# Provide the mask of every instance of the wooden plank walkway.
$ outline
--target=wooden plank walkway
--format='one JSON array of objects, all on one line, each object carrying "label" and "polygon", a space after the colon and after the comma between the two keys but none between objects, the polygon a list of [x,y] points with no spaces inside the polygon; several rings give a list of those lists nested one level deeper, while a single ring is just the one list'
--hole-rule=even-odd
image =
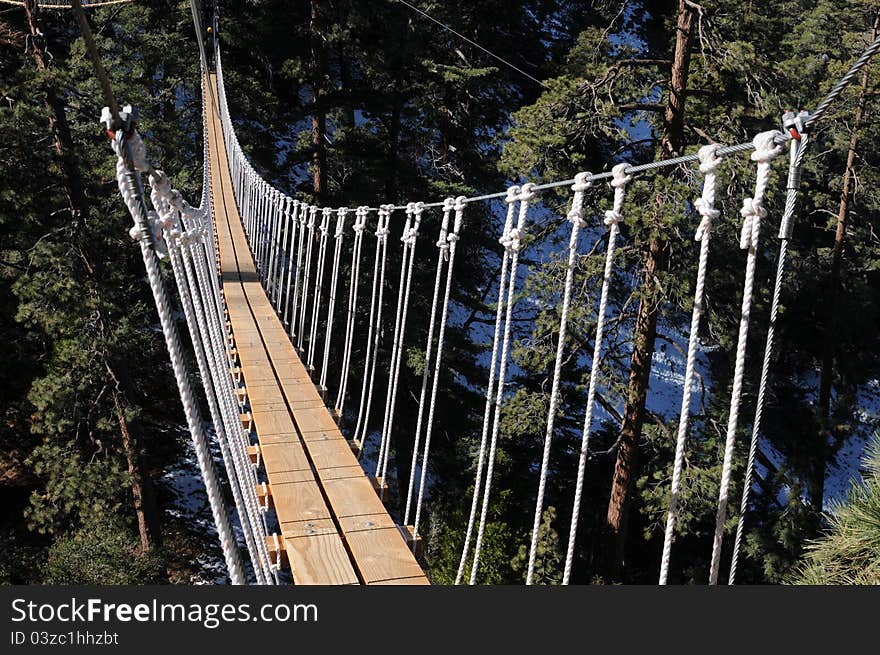
[{"label": "wooden plank walkway", "polygon": [[[211,187],[223,290],[232,331],[271,498],[281,530],[281,539],[296,584],[429,584],[400,531],[381,502],[317,390],[262,287],[247,242],[235,201],[218,111],[209,112],[208,133]],[[216,80],[212,74],[209,82],[216,98]]]}]

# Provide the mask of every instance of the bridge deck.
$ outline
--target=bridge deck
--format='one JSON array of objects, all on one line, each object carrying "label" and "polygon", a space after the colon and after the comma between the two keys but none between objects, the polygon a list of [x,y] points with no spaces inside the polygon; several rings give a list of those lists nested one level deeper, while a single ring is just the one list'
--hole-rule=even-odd
[{"label": "bridge deck", "polygon": [[[211,111],[207,120],[212,196],[224,296],[271,497],[279,523],[283,544],[296,584],[428,584],[428,580],[375,491],[318,392],[261,285],[247,242],[234,197],[218,111]],[[216,81],[212,75],[209,80],[216,99]]]}]

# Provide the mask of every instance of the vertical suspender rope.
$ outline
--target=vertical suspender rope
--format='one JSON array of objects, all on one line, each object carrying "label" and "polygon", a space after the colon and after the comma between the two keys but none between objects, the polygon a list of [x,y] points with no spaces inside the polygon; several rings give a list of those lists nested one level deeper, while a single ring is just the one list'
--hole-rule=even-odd
[{"label": "vertical suspender rope", "polygon": [[494,413],[481,511],[469,583],[475,584],[479,566],[479,560],[488,512],[497,443],[500,426],[500,417],[506,378],[507,360],[514,306],[519,252],[530,200],[534,197],[533,184],[528,183],[523,185],[518,196],[519,206],[517,225],[501,237],[500,242],[509,251],[510,267],[506,305],[506,312],[502,337],[497,386],[494,403]]},{"label": "vertical suspender rope", "polygon": [[354,239],[350,272],[349,291],[349,298],[347,310],[347,316],[342,369],[336,401],[334,407],[337,416],[341,422],[347,390],[356,317],[358,292],[363,235],[366,226],[367,216],[367,208],[362,206],[356,210],[356,217],[353,225]]},{"label": "vertical suspender rope", "polygon": [[316,224],[316,216],[318,209],[316,206],[310,206],[308,215],[305,257],[305,267],[301,295],[302,293],[299,321],[299,331],[297,343],[301,358],[304,353],[303,346],[304,340],[305,324],[308,301],[308,293],[314,236],[314,232]]},{"label": "vertical suspender rope", "polygon": [[320,235],[316,274],[316,279],[312,309],[312,314],[307,362],[307,368],[312,375],[315,371],[314,360],[317,347],[317,338],[324,277],[330,218],[333,210],[329,208],[322,208],[322,219],[319,227]]},{"label": "vertical suspender rope", "polygon": [[420,393],[411,465],[403,524],[408,526],[419,451],[424,410],[432,354],[437,306],[439,301],[440,289],[444,264],[448,257],[449,244],[447,240],[448,228],[454,202],[454,198],[448,198],[444,200],[439,238],[437,242],[438,254],[435,278],[423,369],[421,389]]},{"label": "vertical suspender rope", "polygon": [[324,394],[327,390],[326,386],[333,326],[337,290],[345,221],[348,209],[340,207],[337,211],[337,221],[334,236],[334,254],[332,266],[331,284],[325,331],[325,339],[321,373],[319,382],[319,386]]},{"label": "vertical suspender rope", "polygon": [[295,254],[296,253],[295,242],[297,235],[299,200],[292,200],[288,198],[288,215],[290,223],[290,237],[287,247],[287,271],[286,278],[284,302],[282,314],[282,321],[285,325],[292,326],[293,320],[290,314],[290,298],[293,282]]},{"label": "vertical suspender rope", "polygon": [[275,189],[270,187],[270,222],[269,245],[267,249],[267,271],[265,288],[267,297],[271,305],[277,284],[277,280],[275,276],[275,267],[279,240],[278,235],[278,231],[280,224],[280,193]]},{"label": "vertical suspender rope", "polygon": [[[395,414],[400,368],[403,355],[405,332],[410,298],[412,276],[417,238],[424,208],[424,203],[419,202],[413,204],[413,217],[412,224],[409,230],[405,230],[402,239],[409,248],[409,258],[406,277],[406,287],[400,321],[400,328],[395,340],[395,346],[397,357],[392,369],[393,383],[390,387],[390,402],[387,406],[386,413],[387,417],[386,444],[380,476],[384,482],[387,478],[387,468],[391,446],[391,438]],[[380,496],[384,498],[384,483],[380,488]]]},{"label": "vertical suspender rope", "polygon": [[572,207],[567,217],[571,225],[566,272],[560,318],[558,339],[546,429],[539,478],[539,482],[535,509],[526,578],[526,585],[532,585],[541,519],[543,508],[551,443],[559,404],[560,384],[571,299],[574,282],[574,273],[577,261],[577,247],[580,230],[587,226],[583,218],[582,211],[585,191],[591,187],[590,174],[585,171],[577,175],[573,187],[574,195],[572,201]]},{"label": "vertical suspender rope", "polygon": [[444,344],[445,333],[452,282],[453,268],[457,244],[463,222],[465,204],[463,196],[459,196],[455,201],[455,219],[452,233],[447,235],[446,239],[449,245],[446,284],[440,322],[432,385],[425,436],[425,440],[416,510],[413,528],[412,548],[414,553],[417,547],[420,521],[424,495],[434,418]]},{"label": "vertical suspender rope", "polygon": [[387,243],[392,205],[383,205],[379,208],[376,233],[376,247],[371,296],[371,303],[366,353],[360,403],[354,439],[359,445],[359,457],[363,455],[368,428],[375,377],[377,355],[382,327],[382,313],[387,255]]},{"label": "vertical suspender rope", "polygon": [[307,228],[308,217],[310,209],[306,203],[300,203],[299,210],[296,255],[296,260],[294,284],[289,333],[290,337],[298,336],[302,331],[298,327],[298,317],[301,312],[302,300],[300,297],[302,279],[304,274],[303,261],[305,246],[305,236]]},{"label": "vertical suspender rope", "polygon": [[699,149],[700,171],[705,177],[701,196],[693,205],[702,217],[694,239],[700,243],[699,260],[695,289],[679,422],[678,426],[669,504],[667,514],[659,580],[660,586],[667,583],[672,545],[674,534],[686,442],[694,373],[699,342],[699,330],[711,235],[712,221],[718,218],[720,211],[715,208],[717,171],[723,159],[717,155],[718,144],[710,144]]},{"label": "vertical suspender rope", "polygon": [[380,442],[375,475],[380,477],[388,433],[387,431],[388,413],[390,405],[392,388],[394,377],[394,366],[396,359],[400,320],[405,290],[405,282],[406,270],[409,253],[408,241],[406,239],[411,226],[414,203],[409,202],[405,211],[405,221],[401,240],[403,244],[398,289],[398,296],[396,308],[391,357],[388,369],[389,373],[385,405],[383,415],[383,420],[380,438]]},{"label": "vertical suspender rope", "polygon": [[563,578],[563,585],[569,584],[572,567],[583,492],[586,464],[592,427],[592,419],[599,374],[601,366],[601,356],[608,297],[611,281],[619,224],[623,220],[622,209],[626,186],[632,178],[625,173],[626,167],[623,163],[613,168],[613,178],[611,184],[614,189],[614,199],[612,209],[605,213],[604,222],[609,228],[603,280],[597,312],[597,317],[586,407],[573,504],[572,517],[569,534]]},{"label": "vertical suspender rope", "polygon": [[[470,549],[470,544],[477,511],[479,504],[492,404],[494,396],[494,385],[504,309],[510,252],[505,246],[502,255],[493,343],[491,355],[481,436],[475,473],[475,480],[471,506],[460,560],[455,581],[456,586],[461,583]],[[513,227],[513,220],[520,189],[517,185],[507,188],[505,200],[507,209],[503,235],[507,235]]]},{"label": "vertical suspender rope", "polygon": [[717,584],[732,465],[744,373],[750,312],[761,220],[767,214],[763,204],[764,196],[769,180],[772,160],[781,152],[782,147],[775,142],[780,133],[774,130],[758,134],[754,140],[755,149],[750,158],[757,163],[756,183],[753,197],[744,199],[741,211],[743,219],[740,247],[748,250],[742,305],[730,410],[724,454],[709,579],[709,585]]},{"label": "vertical suspender rope", "polygon": [[[146,210],[139,170],[148,170],[143,144],[137,139],[140,147],[136,149],[127,141],[122,129],[118,129],[111,143],[117,155],[116,175],[120,191],[135,223],[132,233],[137,237],[162,328],[189,429],[194,445],[200,471],[205,482],[208,500],[217,530],[228,571],[233,584],[242,584],[246,582],[227,511],[222,501],[222,497],[199,413],[187,373],[177,331],[172,319],[168,299],[159,269],[153,235]],[[137,134],[132,130],[132,138]]]},{"label": "vertical suspender rope", "polygon": [[790,142],[790,162],[788,178],[786,203],[779,233],[780,243],[774,287],[760,381],[752,430],[738,524],[734,544],[728,583],[732,586],[735,582],[738,561],[743,535],[745,518],[748,511],[749,498],[756,454],[761,427],[762,415],[769,375],[769,368],[773,353],[775,329],[778,316],[783,279],[786,264],[788,244],[793,226],[793,217],[800,185],[800,178],[808,137],[804,132]]}]

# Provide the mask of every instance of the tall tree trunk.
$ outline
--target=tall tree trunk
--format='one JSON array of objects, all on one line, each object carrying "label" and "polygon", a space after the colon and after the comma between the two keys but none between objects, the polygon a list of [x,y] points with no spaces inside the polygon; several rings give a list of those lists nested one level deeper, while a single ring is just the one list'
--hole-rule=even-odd
[{"label": "tall tree trunk", "polygon": [[312,92],[312,122],[311,137],[313,150],[312,155],[313,189],[317,204],[322,204],[326,190],[325,186],[326,164],[326,114],[322,104],[322,96],[324,87],[326,70],[325,63],[325,56],[322,31],[321,8],[319,0],[311,0],[310,25],[309,31],[310,39],[310,65]]},{"label": "tall tree trunk", "polygon": [[[841,287],[843,246],[848,222],[848,213],[854,175],[854,164],[857,152],[859,132],[864,122],[869,82],[869,67],[863,71],[844,174],[832,254],[831,270],[825,305],[827,309],[825,324],[825,334],[820,373],[818,411],[819,415],[818,456],[814,459],[815,465],[807,484],[811,505],[815,512],[821,512],[823,508],[825,479],[828,461],[833,452],[830,448],[831,434],[831,397],[833,382],[835,349]],[[880,12],[875,17],[870,41],[876,39],[880,25]]]},{"label": "tall tree trunk", "polygon": [[[665,268],[666,246],[662,238],[654,237],[648,243],[643,284],[644,294],[640,301],[634,332],[634,343],[622,425],[606,519],[605,575],[610,580],[619,580],[625,557],[625,543],[633,483],[637,475],[638,455],[638,441],[641,435],[645,416],[645,408],[655,343],[659,304],[656,297],[659,292],[655,277]],[[677,18],[675,48],[671,72],[669,98],[664,114],[664,131],[660,150],[665,158],[682,155],[684,144],[683,126],[692,32],[693,11],[685,0],[679,0]],[[658,222],[664,200],[661,191],[655,195],[652,221]]]},{"label": "tall tree trunk", "polygon": [[159,514],[154,491],[151,481],[145,473],[141,456],[125,415],[119,391],[114,391],[112,395],[130,480],[134,508],[137,519],[142,550],[147,551],[154,547],[161,545],[161,531],[159,523]]},{"label": "tall tree trunk", "polygon": [[[62,174],[61,178],[68,200],[69,208],[75,219],[88,213],[88,204],[74,154],[74,144],[66,116],[64,104],[53,86],[47,83],[45,87],[46,98],[45,103],[49,112],[48,123],[53,136],[54,147]],[[24,6],[31,38],[30,42],[35,63],[39,71],[44,72],[48,70],[49,56],[45,37],[39,26],[36,14],[37,9],[34,0],[27,0]]]}]

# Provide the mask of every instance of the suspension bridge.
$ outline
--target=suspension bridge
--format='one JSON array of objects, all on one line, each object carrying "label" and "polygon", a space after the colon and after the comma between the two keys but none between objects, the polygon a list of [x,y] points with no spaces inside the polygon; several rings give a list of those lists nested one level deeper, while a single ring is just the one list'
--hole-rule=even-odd
[{"label": "suspension bridge", "polygon": [[[671,564],[711,230],[720,212],[715,208],[717,171],[724,158],[748,154],[755,165],[754,193],[742,201],[740,246],[745,252],[742,307],[709,580],[718,581],[746,350],[764,201],[774,164],[788,151],[787,197],[778,235],[780,246],[765,350],[729,582],[734,583],[760,431],[788,244],[792,234],[800,177],[811,129],[880,47],[876,39],[813,112],[786,113],[782,130],[767,130],[745,144],[704,146],[697,154],[641,165],[617,164],[610,171],[542,185],[525,184],[492,194],[394,206],[325,208],[298,201],[272,186],[257,173],[240,147],[226,100],[219,39],[214,38],[213,66],[207,65],[199,15],[193,7],[202,53],[204,141],[203,195],[199,207],[189,206],[163,172],[151,166],[132,109],[117,107],[83,18],[80,23],[109,104],[102,118],[116,152],[119,189],[135,222],[131,234],[140,246],[230,577],[235,584],[283,582],[286,570],[295,584],[429,584],[419,561],[426,482],[458,240],[465,234],[467,204],[498,199],[506,203],[493,341],[473,491],[456,583],[478,581],[510,355],[512,313],[517,297],[519,257],[533,199],[543,190],[570,187],[570,236],[550,400],[539,472],[526,584],[532,583],[559,397],[560,377],[580,232],[591,224],[583,206],[586,193],[601,193],[603,181],[610,180],[612,205],[603,218],[607,242],[592,361],[563,581],[570,581],[594,408],[616,246],[627,187],[633,177],[663,167],[697,164],[704,184],[693,205],[700,220],[694,237],[701,242],[659,582],[665,585]],[[411,296],[416,251],[430,243],[437,263],[428,330],[412,462],[406,495],[402,526],[386,510],[388,465]],[[203,422],[159,266],[160,258],[170,261],[210,418]],[[233,497],[236,523],[225,505],[208,447],[216,439]],[[377,409],[382,416],[377,462],[367,467],[361,456]],[[347,436],[339,426],[347,402],[357,404],[355,425]],[[431,210],[440,213],[438,234],[424,234],[421,218]],[[390,361],[379,361],[385,323],[393,327]],[[353,341],[366,345],[363,366],[354,371]],[[400,271],[388,270],[388,249],[400,247]],[[374,398],[377,375],[388,377],[386,398]],[[367,326],[360,326],[355,317],[369,305]],[[362,246],[373,237],[373,262]],[[339,347],[343,356],[329,357]]]}]

